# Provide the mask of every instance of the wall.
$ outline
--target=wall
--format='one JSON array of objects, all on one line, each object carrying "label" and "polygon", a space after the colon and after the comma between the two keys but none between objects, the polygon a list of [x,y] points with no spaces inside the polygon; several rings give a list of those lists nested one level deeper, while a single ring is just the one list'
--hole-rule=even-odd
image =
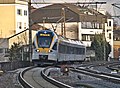
[{"label": "wall", "polygon": [[6,38],[14,34],[15,30],[15,13],[14,15],[15,10],[15,6],[13,5],[5,5],[7,4],[3,5],[0,4],[0,37],[5,38]]},{"label": "wall", "polygon": [[120,41],[114,41],[114,58],[117,58],[118,59],[120,55]]}]

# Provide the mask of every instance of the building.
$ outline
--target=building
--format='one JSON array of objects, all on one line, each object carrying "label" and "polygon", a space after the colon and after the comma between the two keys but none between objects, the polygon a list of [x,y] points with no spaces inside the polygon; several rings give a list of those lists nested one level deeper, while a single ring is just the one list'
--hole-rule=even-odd
[{"label": "building", "polygon": [[[27,29],[29,24],[28,23],[28,4],[27,0],[0,0],[0,37],[3,38],[7,38],[26,29]],[[9,41],[10,45],[9,43],[10,46],[13,42],[17,41],[17,39],[10,39]]]},{"label": "building", "polygon": [[[76,40],[82,40],[84,44],[88,47],[92,46],[91,45],[91,42],[95,34],[99,34],[101,33],[105,34],[105,36],[106,40],[110,43],[112,51],[110,55],[113,59],[114,56],[113,51],[113,19],[106,15],[106,11],[102,10],[97,11],[97,9],[85,7],[79,6],[81,5],[65,4],[53,4],[51,5],[37,9],[34,8],[30,11],[32,12],[31,16],[33,24],[35,24],[35,25],[31,27],[39,29],[43,28],[50,28],[57,32],[60,35],[62,35],[66,37],[66,38],[70,38]],[[3,38],[8,38],[13,35],[27,29],[29,24],[28,21],[28,4],[27,0],[0,0],[0,13],[0,20],[1,18],[0,25],[0,37]],[[20,42],[24,40],[25,43],[28,44],[28,31],[27,31],[17,36],[10,39],[9,40],[9,48],[13,42]]]},{"label": "building", "polygon": [[0,38],[0,62],[7,61],[9,61],[9,56],[8,51],[9,47],[9,43],[8,39],[4,38]]},{"label": "building", "polygon": [[117,60],[120,56],[120,26],[119,26],[114,29],[117,29],[113,31],[114,33],[114,37],[113,35],[114,39],[114,43],[113,41],[114,47],[114,56]]},{"label": "building", "polygon": [[54,4],[44,7],[38,9],[33,12],[32,13],[32,20],[33,22],[43,26],[47,28],[50,28],[55,30],[59,35],[63,35],[64,37],[69,38],[76,40],[82,40],[84,44],[88,47],[92,46],[91,45],[91,43],[95,34],[99,34],[103,33],[107,41],[108,42],[109,42],[111,46],[111,50],[110,57],[114,58],[113,49],[113,19],[112,19],[108,16],[105,13],[107,12],[102,10],[101,12],[96,9],[93,8],[83,7],[79,5],[67,4]]}]

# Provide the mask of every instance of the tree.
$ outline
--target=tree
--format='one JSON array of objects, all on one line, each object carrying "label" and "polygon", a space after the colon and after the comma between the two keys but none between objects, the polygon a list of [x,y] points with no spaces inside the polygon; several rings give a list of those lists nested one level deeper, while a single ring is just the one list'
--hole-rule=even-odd
[{"label": "tree", "polygon": [[20,49],[20,43],[16,43],[14,42],[12,46],[11,44],[10,53],[10,59],[9,57],[10,61],[19,60],[20,56],[21,58]]},{"label": "tree", "polygon": [[94,50],[95,50],[96,60],[104,60],[104,56],[105,56],[105,60],[107,60],[108,57],[111,50],[111,46],[110,45],[104,38],[102,34],[95,34],[94,38],[91,44],[91,48]]},{"label": "tree", "polygon": [[107,62],[107,58],[108,58],[111,51],[111,46],[107,41],[106,48],[106,60]]},{"label": "tree", "polygon": [[17,35],[18,43],[19,41],[22,45],[23,44],[27,45],[27,41],[28,41],[27,37],[27,33],[25,32],[23,33],[18,36]]}]

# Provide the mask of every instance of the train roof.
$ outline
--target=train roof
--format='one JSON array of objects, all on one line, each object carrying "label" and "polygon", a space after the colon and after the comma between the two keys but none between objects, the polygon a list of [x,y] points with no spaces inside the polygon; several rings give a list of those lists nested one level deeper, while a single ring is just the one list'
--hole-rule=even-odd
[{"label": "train roof", "polygon": [[74,45],[78,45],[85,46],[82,41],[75,40],[69,39],[66,38],[57,34],[57,33],[50,29],[44,29],[46,30],[41,30],[37,32],[45,32],[43,31],[53,32],[58,38],[58,39],[61,43]]},{"label": "train roof", "polygon": [[67,43],[66,44],[78,45],[85,46],[82,41],[72,40],[73,39],[68,39],[61,36],[58,37],[58,38],[60,42],[65,43],[63,44]]}]

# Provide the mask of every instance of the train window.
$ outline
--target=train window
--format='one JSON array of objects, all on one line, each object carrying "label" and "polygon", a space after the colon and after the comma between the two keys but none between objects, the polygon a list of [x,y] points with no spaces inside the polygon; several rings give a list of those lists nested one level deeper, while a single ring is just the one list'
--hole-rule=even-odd
[{"label": "train window", "polygon": [[57,50],[57,42],[54,43],[56,44],[54,44],[52,49],[55,50]]},{"label": "train window", "polygon": [[66,53],[69,54],[74,54],[74,47],[68,46],[66,48]]},{"label": "train window", "polygon": [[66,52],[66,46],[64,45],[62,45],[62,53],[65,54]]},{"label": "train window", "polygon": [[76,52],[75,50],[76,54],[84,54],[84,48],[76,48]]},{"label": "train window", "polygon": [[67,46],[67,51],[66,49],[67,52],[65,53],[69,54],[71,53],[70,50],[70,46]]},{"label": "train window", "polygon": [[78,48],[74,47],[74,54],[77,54],[77,49]]},{"label": "train window", "polygon": [[79,53],[81,56],[82,52],[82,48],[79,48]]},{"label": "train window", "polygon": [[63,53],[66,54],[64,53],[69,54],[79,54],[77,55],[85,54],[85,49],[83,48],[79,48],[75,47],[67,46],[60,44],[59,47],[59,53]]},{"label": "train window", "polygon": [[47,48],[50,46],[52,39],[51,37],[38,37],[38,47]]},{"label": "train window", "polygon": [[83,48],[80,48],[80,53],[78,54],[83,54]]},{"label": "train window", "polygon": [[59,53],[63,52],[62,51],[62,44],[59,44]]},{"label": "train window", "polygon": [[59,46],[59,53],[61,53],[65,54],[66,52],[66,46],[61,44]]},{"label": "train window", "polygon": [[85,49],[83,47],[83,54],[85,54]]},{"label": "train window", "polygon": [[68,46],[64,45],[63,49],[63,53],[66,54],[66,47]]},{"label": "train window", "polygon": [[85,52],[84,48],[80,48],[79,53],[80,54],[84,54]]},{"label": "train window", "polygon": [[79,48],[76,48],[76,54],[79,54]]},{"label": "train window", "polygon": [[74,54],[74,48],[72,47],[70,47],[70,54]]}]

